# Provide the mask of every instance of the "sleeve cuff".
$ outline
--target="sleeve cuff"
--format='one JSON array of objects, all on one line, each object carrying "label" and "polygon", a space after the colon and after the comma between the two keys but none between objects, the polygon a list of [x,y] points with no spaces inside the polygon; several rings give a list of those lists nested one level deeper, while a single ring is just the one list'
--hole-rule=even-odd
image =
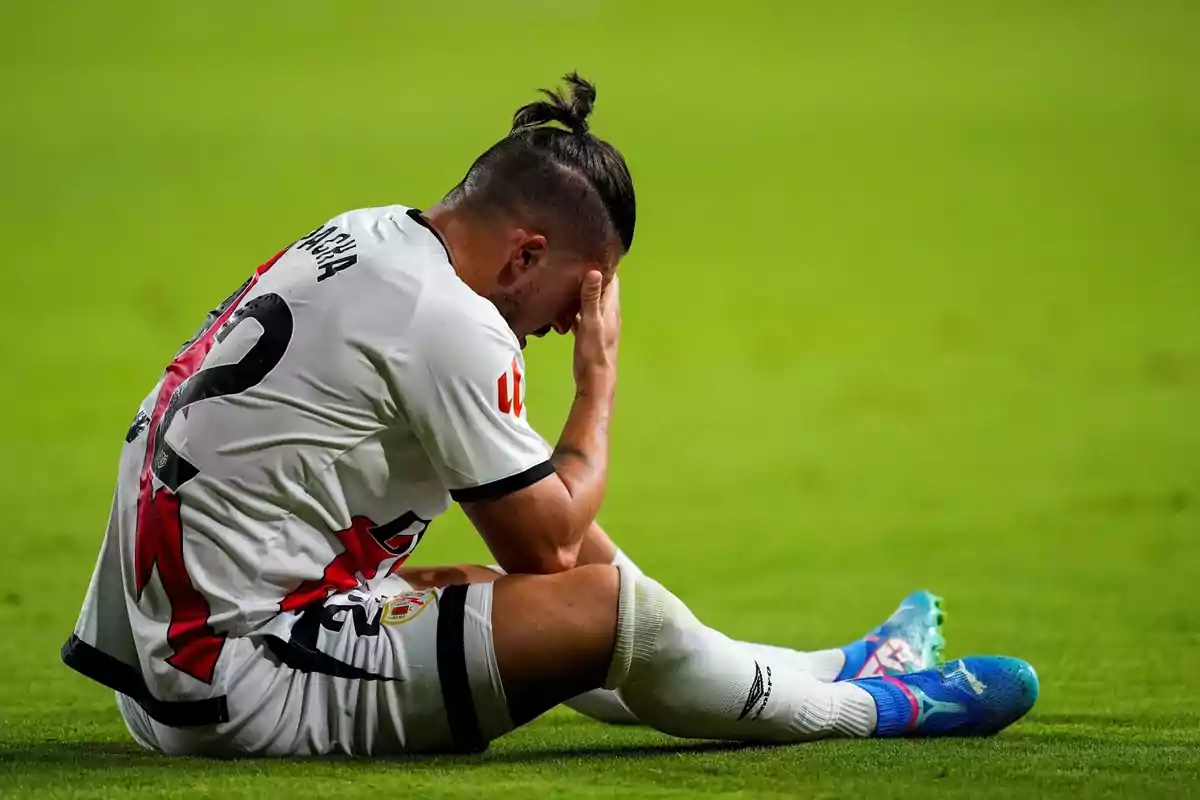
[{"label": "sleeve cuff", "polygon": [[453,489],[449,492],[452,499],[459,503],[487,501],[501,497],[527,487],[545,478],[554,473],[554,467],[549,459],[517,474],[488,483],[477,486],[460,489]]}]

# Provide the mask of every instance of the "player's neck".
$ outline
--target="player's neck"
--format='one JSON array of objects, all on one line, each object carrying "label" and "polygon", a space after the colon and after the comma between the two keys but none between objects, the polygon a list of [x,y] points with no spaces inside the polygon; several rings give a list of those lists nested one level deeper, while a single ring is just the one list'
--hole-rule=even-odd
[{"label": "player's neck", "polygon": [[495,278],[494,271],[485,255],[494,249],[494,245],[476,222],[460,209],[440,202],[422,214],[441,237],[448,250],[451,264],[462,281],[478,294],[487,297]]}]

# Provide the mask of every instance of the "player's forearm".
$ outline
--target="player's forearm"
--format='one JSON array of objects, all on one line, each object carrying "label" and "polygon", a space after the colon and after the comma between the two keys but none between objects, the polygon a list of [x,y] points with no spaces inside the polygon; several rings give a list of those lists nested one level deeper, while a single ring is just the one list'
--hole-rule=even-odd
[{"label": "player's forearm", "polygon": [[581,383],[558,444],[551,456],[556,475],[492,501],[463,503],[463,509],[481,534],[500,566],[512,574],[546,574],[564,571],[584,563],[602,563],[590,560],[604,549],[603,542],[588,539],[605,490],[608,456],[608,429],[612,411],[613,383]]},{"label": "player's forearm", "polygon": [[551,458],[556,474],[491,502],[463,503],[464,509],[503,568],[508,572],[551,573],[569,570],[579,563],[580,553],[604,496],[609,456],[609,429],[615,392],[617,352],[620,323],[617,278],[613,278],[605,290],[600,271],[590,271],[581,285],[580,310],[573,327],[575,346],[573,369],[577,392],[566,423]]},{"label": "player's forearm", "polygon": [[552,455],[555,471],[571,498],[573,526],[572,537],[577,548],[582,542],[600,507],[606,486],[609,452],[609,431],[616,381],[603,374],[594,380],[580,386],[561,435]]},{"label": "player's forearm", "polygon": [[561,572],[584,563],[600,563],[588,560],[604,549],[602,541],[589,541],[588,537],[604,494],[608,459],[608,429],[612,411],[613,385],[611,381],[603,384],[581,383],[558,444],[550,457],[556,474],[496,500],[464,503],[463,508],[504,570],[516,574],[545,574]]},{"label": "player's forearm", "polygon": [[617,546],[596,521],[589,526],[579,549],[576,560],[576,566],[595,565],[608,565],[613,564],[618,550]]}]

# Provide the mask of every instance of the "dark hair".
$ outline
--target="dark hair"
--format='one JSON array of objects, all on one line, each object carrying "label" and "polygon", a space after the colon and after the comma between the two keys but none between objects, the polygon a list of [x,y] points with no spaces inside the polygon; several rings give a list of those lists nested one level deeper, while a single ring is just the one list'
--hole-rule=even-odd
[{"label": "dark hair", "polygon": [[589,132],[588,121],[596,99],[596,87],[573,72],[565,76],[570,95],[542,88],[546,99],[523,105],[514,115],[511,133],[477,158],[462,181],[446,198],[453,203],[473,205],[485,213],[491,207],[528,214],[559,230],[567,231],[573,248],[591,254],[607,248],[614,234],[624,254],[631,247],[636,219],[636,204],[632,179],[624,159],[616,148]]}]

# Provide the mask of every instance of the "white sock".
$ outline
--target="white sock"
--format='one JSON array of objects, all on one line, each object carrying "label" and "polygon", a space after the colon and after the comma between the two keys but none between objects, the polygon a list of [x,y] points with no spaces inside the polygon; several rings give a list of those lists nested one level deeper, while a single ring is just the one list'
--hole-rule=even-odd
[{"label": "white sock", "polygon": [[841,649],[831,649],[818,651],[804,652],[777,646],[744,642],[737,642],[757,658],[768,661],[773,661],[788,665],[791,668],[808,674],[819,681],[827,683],[835,681],[845,664],[845,655]]},{"label": "white sock", "polygon": [[[573,698],[565,704],[574,711],[602,722],[613,724],[635,725],[639,723],[638,718],[633,714],[615,691],[604,689],[596,689]],[[611,563],[621,570],[638,577],[643,574],[634,562],[618,548]]]},{"label": "white sock", "polygon": [[876,726],[876,704],[868,692],[850,683],[823,683],[795,666],[775,648],[752,649],[702,625],[684,604],[656,582],[622,567],[617,643],[605,687],[618,689],[624,704],[643,722],[663,732],[682,737],[747,741],[796,742],[832,736],[869,736]]},{"label": "white sock", "polygon": [[[729,640],[731,646],[744,648],[758,662],[779,665],[803,672],[824,683],[832,683],[840,673],[845,661],[845,654],[839,649],[810,652],[802,652],[774,646]],[[568,707],[579,713],[602,722],[617,725],[635,725],[640,721],[624,702],[616,691],[604,689],[596,689],[576,697],[565,703]]]},{"label": "white sock", "polygon": [[[837,648],[825,650],[805,652],[777,646],[732,640],[739,645],[745,647],[758,658],[786,663],[791,668],[805,672],[824,682],[831,682],[835,680],[845,664],[845,655],[842,650]],[[618,548],[612,562],[615,567],[629,569],[635,577],[645,575],[640,569],[623,551]]]},{"label": "white sock", "polygon": [[[756,659],[764,662],[784,665],[798,671],[805,672],[822,682],[831,682],[836,679],[845,663],[845,654],[839,649],[805,652],[769,645],[752,643],[729,639],[731,645],[744,647]],[[614,690],[596,689],[578,696],[565,703],[570,708],[593,719],[611,724],[636,724],[640,721]],[[626,554],[618,548],[611,563],[620,569],[628,571],[636,578],[644,574]]]},{"label": "white sock", "polygon": [[617,548],[612,561],[612,565],[629,571],[636,576],[640,576],[644,574],[640,568],[619,548]]}]

